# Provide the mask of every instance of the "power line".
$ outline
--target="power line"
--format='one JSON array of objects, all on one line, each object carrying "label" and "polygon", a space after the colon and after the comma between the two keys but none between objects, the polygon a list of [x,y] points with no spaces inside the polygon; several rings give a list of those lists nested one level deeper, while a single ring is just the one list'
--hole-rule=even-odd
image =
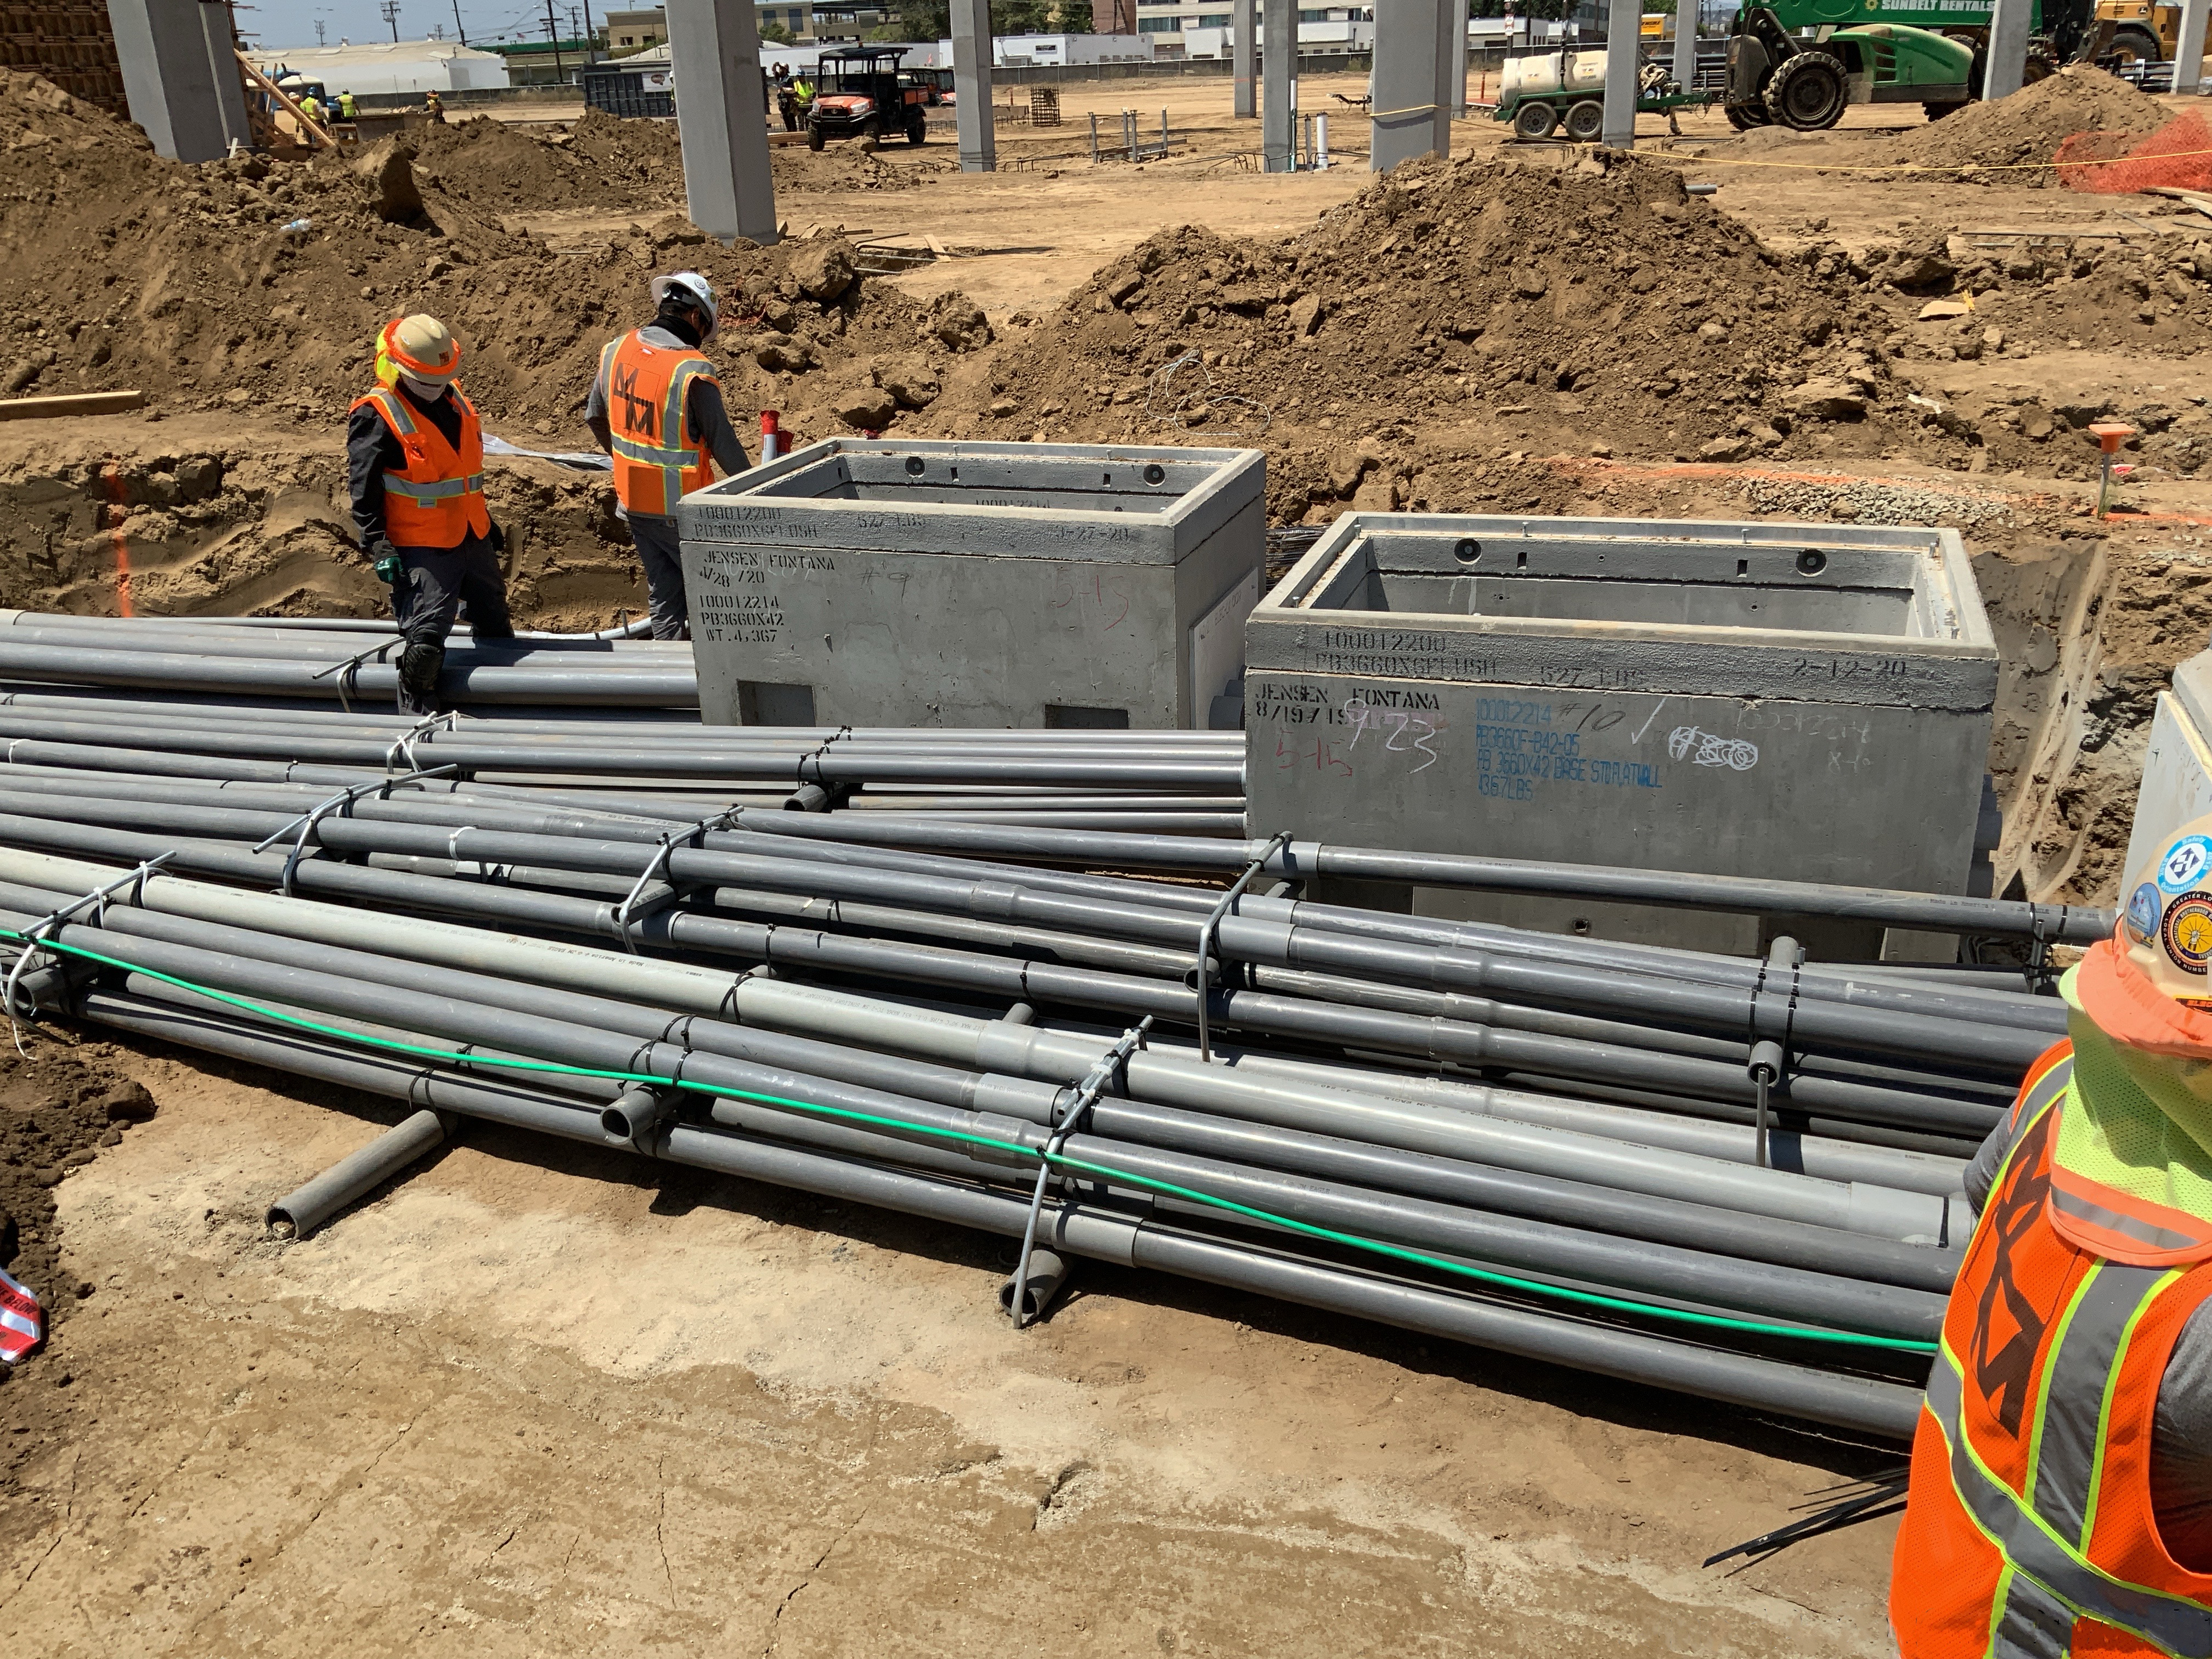
[{"label": "power line", "polygon": [[382,0],[380,9],[381,15],[391,28],[392,40],[395,44],[398,41],[398,22],[400,9],[400,0]]}]

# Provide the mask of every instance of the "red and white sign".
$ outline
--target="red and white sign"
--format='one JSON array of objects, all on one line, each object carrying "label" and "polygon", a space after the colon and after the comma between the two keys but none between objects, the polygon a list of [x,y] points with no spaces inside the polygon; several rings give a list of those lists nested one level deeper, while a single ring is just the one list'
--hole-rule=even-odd
[{"label": "red and white sign", "polygon": [[22,1359],[39,1344],[42,1333],[42,1310],[35,1294],[8,1273],[0,1271],[0,1362],[12,1365]]}]

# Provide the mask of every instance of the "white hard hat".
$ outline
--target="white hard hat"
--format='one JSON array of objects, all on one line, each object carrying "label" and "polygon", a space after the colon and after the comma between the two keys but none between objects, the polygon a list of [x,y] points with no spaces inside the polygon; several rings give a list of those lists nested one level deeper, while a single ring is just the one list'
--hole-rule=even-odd
[{"label": "white hard hat", "polygon": [[685,271],[654,277],[649,286],[650,296],[657,305],[674,294],[696,304],[703,310],[707,321],[707,334],[711,337],[718,326],[718,305],[711,283],[704,276],[696,271]]}]

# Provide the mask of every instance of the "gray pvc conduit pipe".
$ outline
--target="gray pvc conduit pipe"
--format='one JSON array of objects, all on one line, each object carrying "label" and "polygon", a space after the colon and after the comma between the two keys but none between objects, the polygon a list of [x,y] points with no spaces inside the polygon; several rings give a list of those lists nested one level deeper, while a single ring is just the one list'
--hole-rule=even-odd
[{"label": "gray pvc conduit pipe", "polygon": [[[1692,908],[1826,915],[1924,931],[2033,936],[2041,911],[2060,942],[2089,944],[2108,935],[2115,918],[2108,911],[1776,880],[1358,848],[1296,842],[1269,856],[1262,873],[1303,880],[1322,877],[1613,899]],[[906,825],[841,820],[793,833],[877,841],[879,844],[1064,860],[1128,868],[1241,869],[1266,851],[1262,842],[1189,844],[1138,836],[1053,838],[1065,832],[1005,830],[969,825]]]},{"label": "gray pvc conduit pipe", "polygon": [[[1668,1116],[1644,1109],[1574,1100],[1429,1075],[1351,1067],[1242,1049],[1217,1050],[1217,1060],[1233,1072],[1260,1077],[1300,1078],[1358,1093],[1375,1094],[1747,1164],[1753,1162],[1753,1137],[1747,1130],[1728,1124]],[[1960,1192],[1966,1160],[1890,1148],[1865,1146],[1782,1131],[1772,1137],[1777,1169],[1833,1182],[1860,1182],[1942,1197]],[[1149,1045],[1155,1052],[1173,1045],[1162,1042]]]},{"label": "gray pvc conduit pipe", "polygon": [[[1919,1409],[1918,1389],[1878,1378],[1833,1374],[1808,1366],[1546,1312],[1273,1251],[1179,1232],[1146,1217],[1048,1196],[1042,1238],[1054,1252],[1157,1270],[1505,1352],[1902,1442],[1911,1437]],[[1023,1235],[1029,1206],[1025,1198],[680,1124],[668,1129],[659,1152],[663,1159],[1015,1238]],[[383,1093],[408,1086],[404,1068],[366,1066],[347,1079],[308,1069],[323,1060],[357,1066],[351,1056],[312,1054],[311,1045],[226,1028],[97,990],[87,995],[85,1014],[102,1023]],[[595,1118],[547,1106],[545,1127],[572,1139],[599,1139]],[[507,1123],[516,1118],[471,1112]],[[573,1116],[579,1127],[555,1127]]]},{"label": "gray pvc conduit pipe", "polygon": [[[1741,1030],[1750,1012],[1758,1035],[1788,1035],[1796,1047],[1817,1048],[1837,1042],[1856,1050],[1928,1057],[2018,1074],[2049,1046],[2034,1034],[1907,1014],[1878,1014],[1837,1004],[1802,1003],[1772,1012],[1777,1030],[1766,1032],[1764,1006],[1732,992],[1625,975],[1605,977],[1474,952],[1426,950],[1231,917],[1214,930],[1224,956],[1424,984],[1731,1032]],[[881,902],[963,905],[970,914],[1170,945],[1184,942],[1182,920],[993,884],[793,863],[789,860],[677,848],[665,860],[672,880],[693,884],[728,884]],[[457,829],[332,816],[317,827],[321,845],[345,852],[397,852],[640,874],[654,854],[638,844],[551,834]],[[21,812],[51,817],[93,812],[100,819],[196,835],[264,836],[283,827],[281,815],[179,806],[136,808],[129,802],[72,797],[33,798],[15,802]],[[378,805],[399,809],[434,803],[392,801]]]},{"label": "gray pvc conduit pipe", "polygon": [[417,1112],[270,1206],[265,1215],[266,1226],[280,1239],[302,1238],[320,1228],[324,1222],[440,1146],[452,1134],[455,1119],[427,1109]]},{"label": "gray pvc conduit pipe", "polygon": [[[1955,1263],[1909,1246],[1880,1244],[1790,1220],[1750,1223],[1730,1212],[1662,1196],[1630,1200],[1613,1191],[1534,1173],[1516,1176],[1277,1129],[1262,1130],[1132,1102],[1101,1101],[1092,1115],[1101,1135],[1136,1139],[1158,1147],[1236,1152],[1277,1170],[1301,1170],[1522,1216],[1828,1273],[1947,1292]],[[683,1042],[695,1051],[791,1068],[824,1079],[910,1092],[927,1103],[1048,1124],[1066,1091],[1051,1084],[966,1073],[693,1020],[682,1026]],[[116,908],[106,918],[111,927],[135,934],[149,925],[214,949],[404,988],[420,975],[414,967],[368,954]],[[667,1016],[603,1000],[449,970],[440,985],[451,997],[651,1039],[667,1027]],[[1844,1217],[1855,1232],[1894,1237],[1901,1225],[1946,1226],[1940,1204],[1926,1217],[1912,1218],[1909,1194],[1851,1193]],[[610,1106],[602,1118],[610,1138],[636,1142],[640,1114],[665,1109],[653,1091],[632,1091]],[[0,902],[19,903],[24,890],[0,886]],[[774,1077],[756,1085],[768,1091],[789,1086]]]},{"label": "gray pvc conduit pipe", "polygon": [[[1622,1241],[1547,1224],[1462,1212],[1445,1206],[1224,1165],[1080,1136],[1069,1142],[1093,1146],[1141,1173],[1206,1189],[1323,1225],[1542,1272],[1558,1272],[1635,1291],[1830,1327],[1923,1338],[1941,1316],[1943,1298],[1797,1269],[1749,1264],[1660,1244]],[[1042,1139],[1044,1130],[993,1114],[957,1113],[913,1100],[582,1028],[570,1022],[500,1010],[86,927],[64,925],[60,938],[215,988],[434,1031],[449,1041],[495,1042],[564,1063],[692,1079],[720,1087],[820,1102],[921,1126],[955,1121],[969,1131],[1008,1140]]]},{"label": "gray pvc conduit pipe", "polygon": [[[1085,1073],[1096,1056],[1097,1040],[1024,1025],[916,1010],[852,994],[438,922],[217,888],[155,872],[137,891],[147,911],[207,924],[237,927],[480,975],[492,973],[635,1005],[639,1034],[657,1030],[658,1009],[747,1022],[835,1043],[854,1040],[978,1073],[1031,1078],[1054,1084]],[[1207,1066],[1188,1053],[1154,1044],[1132,1058],[1127,1071],[1133,1093],[1163,1103],[1328,1134],[1348,1134],[1426,1152],[1886,1237],[1942,1237],[1953,1231],[1942,1207],[1907,1204],[1903,1190],[1868,1181],[1855,1201],[1852,1184],[1747,1169],[1697,1152],[1630,1146],[1620,1139],[1516,1121],[1513,1109],[1542,1109],[1542,1097],[1443,1084],[1474,1105],[1425,1103],[1357,1086],[1388,1079],[1381,1073],[1330,1075],[1289,1060]],[[43,891],[21,896],[35,904],[58,892],[87,891],[112,878],[106,866],[0,849],[0,878],[35,883]],[[1868,1160],[1875,1170],[1932,1165],[1951,1191],[1959,1165],[1891,1152]],[[754,1056],[806,1069],[828,1059],[808,1045]],[[884,1060],[882,1071],[862,1080],[896,1088],[906,1062]],[[504,994],[498,980],[467,981],[479,997]],[[209,938],[188,927],[162,934],[180,944]],[[110,921],[129,931],[134,922],[127,907],[114,907]],[[1039,1112],[1050,1107],[1048,1092],[1033,1102]],[[1666,1122],[1642,1113],[1650,1129]]]},{"label": "gray pvc conduit pipe", "polygon": [[[1709,1100],[1749,1100],[1753,1091],[1740,1066],[1625,1049],[1234,991],[1216,990],[1215,1018],[1221,1024],[1320,1037],[1363,1048],[1400,1048],[1415,1056],[1577,1079],[1582,1085],[1674,1091],[1692,1111]],[[1188,1014],[1188,994],[1176,988],[1089,970],[746,924],[675,911],[647,915],[632,931],[638,942],[876,976],[889,975],[963,988],[995,999],[1036,998],[1180,1020]],[[600,938],[611,936],[614,906],[503,887],[408,876],[312,860],[297,867],[298,884],[313,890],[496,921],[502,926],[541,925]],[[264,854],[164,835],[108,830],[78,820],[0,817],[0,841],[68,852],[89,851],[132,862],[162,853],[173,854],[176,867],[264,885],[283,863],[277,848]],[[1948,1130],[1979,1139],[1996,1119],[1997,1111],[1920,1094],[1814,1077],[1794,1079],[1790,1104],[1797,1109]]]}]

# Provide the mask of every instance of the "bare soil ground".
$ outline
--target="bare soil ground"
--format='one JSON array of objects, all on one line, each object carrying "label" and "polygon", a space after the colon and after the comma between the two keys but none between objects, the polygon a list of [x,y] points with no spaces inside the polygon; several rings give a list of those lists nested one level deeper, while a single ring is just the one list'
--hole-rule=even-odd
[{"label": "bare soil ground", "polygon": [[[2034,896],[2109,898],[2154,697],[2212,627],[2212,222],[2153,197],[2080,195],[2033,173],[1884,169],[1936,131],[1875,110],[1815,142],[1684,118],[1673,159],[1602,179],[1484,118],[1455,125],[1474,163],[1376,190],[1361,124],[1329,95],[1359,83],[1308,81],[1349,166],[1314,175],[1249,172],[1226,81],[1062,88],[1060,129],[1000,128],[999,175],[952,171],[949,126],[919,146],[779,169],[779,212],[797,247],[720,257],[684,239],[663,134],[539,122],[427,145],[421,162],[436,235],[368,219],[356,185],[221,170],[179,178],[79,117],[18,100],[0,160],[0,371],[33,392],[143,383],[145,416],[0,425],[0,603],[105,612],[365,612],[380,599],[349,547],[338,419],[375,318],[449,310],[483,366],[493,429],[532,448],[586,442],[575,412],[605,335],[641,313],[647,274],[727,257],[737,325],[716,343],[742,418],[763,406],[809,436],[867,410],[914,432],[1173,440],[1142,402],[1170,347],[1267,408],[1272,507],[1316,523],[1351,507],[1852,518],[1959,526],[2006,660],[1990,766],[2007,807],[1999,878]],[[278,1248],[258,1227],[271,1197],[367,1139],[382,1109],[184,1058],[90,1046],[37,1056],[66,1085],[0,1096],[74,1163],[21,1162],[18,1269],[46,1275],[70,1317],[1,1390],[0,1603],[46,1652],[1880,1654],[1891,1522],[1844,1533],[1729,1577],[1694,1564],[1776,1522],[1806,1493],[1881,1466],[1865,1454],[1728,1413],[1196,1288],[1097,1270],[1047,1326],[1017,1335],[994,1314],[1001,1263],[988,1242],[479,1131],[325,1235]],[[642,602],[599,480],[540,461],[501,463],[511,583],[534,622],[593,626]],[[837,242],[936,240],[950,254],[829,306],[792,292],[791,259]],[[2115,518],[2088,516],[2093,450],[2081,428],[2099,414],[2134,421],[2138,471]],[[1191,142],[1137,167],[1088,161],[1088,117],[1133,107]],[[135,1079],[160,1110],[136,1128],[102,1127],[106,1090]],[[280,256],[281,223],[307,210],[349,218],[325,242]],[[1862,398],[1857,416],[1802,414],[1802,398]]]},{"label": "bare soil ground", "polygon": [[58,1188],[66,1270],[94,1288],[46,1351],[0,1389],[9,1480],[0,1518],[0,1607],[49,1654],[421,1654],[853,1653],[1878,1655],[1888,1525],[1867,1526],[1733,1575],[1698,1570],[1704,1554],[1777,1524],[1802,1496],[1882,1462],[1747,1417],[1189,1286],[1097,1271],[1046,1324],[1017,1335],[995,1308],[1006,1263],[994,1242],[806,1198],[482,1131],[310,1241],[277,1247],[259,1225],[268,1200],[374,1133],[389,1112],[163,1055],[122,1057],[161,1104],[158,1115]]}]

